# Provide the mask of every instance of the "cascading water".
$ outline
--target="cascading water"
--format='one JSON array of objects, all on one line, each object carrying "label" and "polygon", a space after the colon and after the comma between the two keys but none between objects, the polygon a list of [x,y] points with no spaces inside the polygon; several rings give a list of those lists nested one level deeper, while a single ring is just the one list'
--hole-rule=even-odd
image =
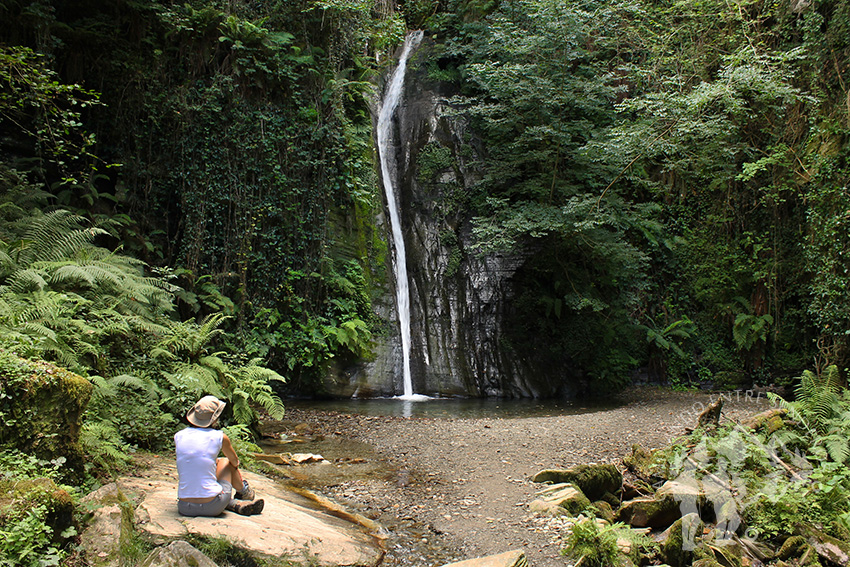
[{"label": "cascading water", "polygon": [[416,395],[413,391],[410,367],[410,295],[404,243],[394,181],[390,166],[395,154],[392,147],[392,119],[400,100],[403,88],[407,62],[410,53],[420,42],[423,36],[423,31],[413,31],[406,38],[398,64],[389,79],[379,113],[376,130],[377,142],[382,178],[387,200],[395,253],[396,300],[400,329],[403,360],[403,395],[399,397],[405,400],[428,399],[427,396]]}]

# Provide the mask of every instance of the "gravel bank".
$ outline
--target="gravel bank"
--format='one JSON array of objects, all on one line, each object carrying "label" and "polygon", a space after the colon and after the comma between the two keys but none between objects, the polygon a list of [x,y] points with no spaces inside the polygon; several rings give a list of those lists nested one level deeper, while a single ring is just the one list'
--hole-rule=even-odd
[{"label": "gravel bank", "polygon": [[[636,442],[648,448],[661,447],[693,425],[702,406],[717,395],[643,387],[622,392],[619,407],[575,415],[502,419],[439,419],[362,416],[316,410],[291,409],[277,431],[293,431],[297,423],[315,437],[333,440],[340,452],[329,457],[337,462],[336,471],[351,467],[344,460],[365,458],[360,472],[312,475],[306,467],[299,472],[302,481],[389,527],[387,565],[438,566],[450,561],[524,548],[532,567],[555,567],[569,564],[560,554],[558,536],[562,522],[536,517],[527,508],[540,486],[527,479],[542,468],[562,468],[581,463],[613,463],[622,468],[622,458]],[[724,416],[735,421],[769,407],[763,396],[759,400],[742,392],[731,395],[724,405]],[[326,444],[323,450],[336,452]]]}]

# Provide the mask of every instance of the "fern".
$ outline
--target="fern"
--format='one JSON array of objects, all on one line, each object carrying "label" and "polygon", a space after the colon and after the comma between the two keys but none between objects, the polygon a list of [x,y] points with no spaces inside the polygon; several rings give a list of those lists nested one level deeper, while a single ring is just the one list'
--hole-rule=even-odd
[{"label": "fern", "polygon": [[179,322],[170,324],[169,335],[163,338],[156,347],[159,350],[165,350],[177,356],[183,356],[193,361],[199,360],[207,351],[213,339],[224,332],[220,327],[228,317],[220,313],[216,313],[205,318],[201,325],[190,322]]},{"label": "fern", "polygon": [[837,366],[828,366],[820,376],[808,370],[804,371],[795,390],[796,398],[795,402],[789,402],[774,394],[768,394],[769,399],[777,406],[787,409],[791,417],[802,425],[806,433],[805,443],[794,442],[800,445],[805,444],[812,451],[822,457],[840,463],[846,463],[850,458],[850,439],[845,435],[850,426],[850,394],[842,386]]},{"label": "fern", "polygon": [[45,261],[58,261],[70,257],[82,248],[90,247],[97,236],[108,234],[105,230],[88,226],[85,218],[74,214],[66,210],[61,209],[42,214],[36,212],[33,216],[22,219],[25,227],[23,231],[24,239],[31,243],[27,246],[22,248],[18,263],[29,264]]},{"label": "fern", "polygon": [[796,399],[794,405],[802,414],[808,418],[813,427],[821,433],[825,433],[829,420],[837,416],[841,403],[841,393],[842,389],[837,367],[833,365],[826,368],[824,372],[819,376],[812,372],[807,370],[803,372],[800,382],[795,389]]},{"label": "fern", "polygon": [[83,424],[80,435],[80,442],[89,459],[99,466],[108,470],[122,467],[130,462],[130,448],[123,441],[116,427],[108,421],[94,421],[88,420]]}]

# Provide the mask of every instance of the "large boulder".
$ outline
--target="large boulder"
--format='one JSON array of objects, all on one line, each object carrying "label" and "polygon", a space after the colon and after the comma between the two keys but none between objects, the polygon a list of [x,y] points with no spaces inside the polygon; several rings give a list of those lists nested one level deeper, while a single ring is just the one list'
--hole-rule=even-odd
[{"label": "large boulder", "polygon": [[623,478],[621,473],[616,466],[609,464],[594,464],[586,465],[582,464],[568,469],[546,469],[535,474],[532,480],[540,483],[547,482],[555,484],[564,483],[574,484],[591,500],[603,499],[606,494],[615,494],[621,489]]},{"label": "large boulder", "polygon": [[242,473],[266,505],[260,515],[243,516],[227,511],[217,517],[185,517],[178,514],[176,505],[177,473],[173,459],[158,459],[150,459],[150,467],[143,476],[129,476],[118,480],[120,491],[135,504],[134,520],[136,529],[150,541],[161,546],[193,535],[215,539],[223,539],[254,556],[311,555],[320,565],[374,566],[382,555],[379,528],[374,522],[338,508],[330,509],[319,499],[306,500],[307,490],[296,494],[270,478],[246,471]]},{"label": "large boulder", "polygon": [[566,483],[559,483],[538,492],[538,498],[530,503],[529,508],[532,512],[550,516],[567,515],[577,515],[591,506],[591,502],[582,492],[579,488],[574,485]]},{"label": "large boulder", "polygon": [[[83,454],[79,443],[82,415],[88,404],[93,390],[92,384],[86,379],[74,373],[44,361],[30,361],[4,350],[0,350],[0,444],[9,444],[24,452],[34,454],[43,459],[50,460],[62,457],[66,461],[63,470],[69,473],[81,473],[83,469]],[[71,481],[75,474],[65,474]]]},{"label": "large boulder", "polygon": [[82,498],[80,502],[81,508],[91,510],[91,516],[80,538],[80,548],[85,554],[89,565],[96,567],[105,567],[122,564],[123,560],[121,553],[121,544],[129,542],[134,535],[133,514],[132,505],[120,490],[117,484],[113,482],[106,485]]}]

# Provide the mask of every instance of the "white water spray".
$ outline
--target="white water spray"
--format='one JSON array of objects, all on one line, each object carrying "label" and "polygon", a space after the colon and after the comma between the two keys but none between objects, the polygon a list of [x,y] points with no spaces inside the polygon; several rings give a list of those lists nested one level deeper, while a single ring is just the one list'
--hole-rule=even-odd
[{"label": "white water spray", "polygon": [[392,118],[398,106],[401,97],[409,52],[419,44],[423,36],[423,31],[413,31],[406,37],[402,52],[397,66],[390,77],[384,96],[378,118],[376,132],[382,179],[386,194],[395,251],[396,301],[400,327],[403,359],[403,377],[404,393],[399,398],[405,400],[429,399],[427,396],[413,394],[410,366],[410,298],[408,275],[406,264],[406,254],[393,178],[390,169],[390,160],[394,158],[394,152],[391,144]]}]

